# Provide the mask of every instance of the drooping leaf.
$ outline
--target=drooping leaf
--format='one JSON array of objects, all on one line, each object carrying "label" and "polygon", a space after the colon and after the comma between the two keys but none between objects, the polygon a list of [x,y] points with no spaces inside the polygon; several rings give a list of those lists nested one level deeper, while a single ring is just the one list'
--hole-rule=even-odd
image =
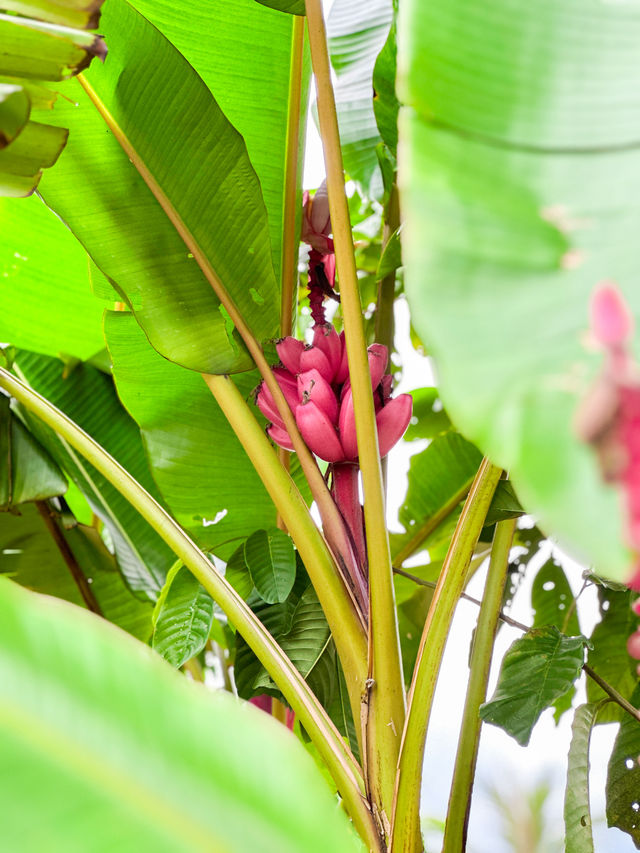
[{"label": "drooping leaf", "polygon": [[0,84],[0,150],[10,144],[20,133],[29,119],[31,107],[29,95],[21,85]]},{"label": "drooping leaf", "polygon": [[[0,761],[4,769],[1,795],[4,809],[3,843],[9,850],[86,849],[88,822],[102,849],[175,850],[260,850],[269,853],[290,853],[358,850],[359,845],[320,775],[295,738],[267,717],[221,692],[206,692],[172,671],[153,651],[90,615],[61,602],[40,598],[7,582],[0,584],[0,679],[2,683]],[[36,810],[39,819],[26,819]]]},{"label": "drooping leaf", "polygon": [[106,52],[106,47],[102,36],[12,15],[0,14],[0,41],[3,45],[3,50],[0,56],[0,74],[40,80],[60,81],[87,68],[94,55],[104,59]]},{"label": "drooping leaf", "polygon": [[9,510],[25,502],[45,499],[50,497],[64,494],[67,489],[67,480],[46,450],[36,440],[10,409],[10,398],[0,394],[0,511]]},{"label": "drooping leaf", "polygon": [[[288,124],[293,107],[293,94],[297,87],[296,69],[293,63],[295,31],[294,17],[264,7],[254,0],[135,0],[133,5],[167,37],[191,64],[213,94],[224,113],[245,140],[250,159],[258,175],[267,210],[273,260],[278,282],[282,273],[283,229],[285,196],[283,192],[290,155],[287,143]],[[309,66],[305,63],[300,86],[301,134],[304,134],[309,86]],[[298,182],[299,212],[302,208],[300,176]],[[296,234],[300,228],[299,213],[296,219]],[[257,44],[260,48],[258,62],[255,57]],[[293,247],[297,261],[297,244]],[[207,32],[206,40],[200,35]]]},{"label": "drooping leaf", "polygon": [[178,567],[178,571],[169,573],[163,591],[162,603],[154,617],[153,648],[175,667],[179,667],[202,650],[207,642],[213,619],[213,600],[189,570],[184,567]]},{"label": "drooping leaf", "polygon": [[567,776],[564,805],[565,841],[565,853],[594,853],[589,792],[589,749],[591,733],[598,710],[598,704],[584,704],[576,708],[572,728],[572,737],[569,750]]},{"label": "drooping leaf", "polygon": [[376,198],[382,194],[382,185],[375,148],[380,139],[373,107],[373,72],[377,57],[386,41],[393,14],[392,0],[335,0],[328,18],[327,25],[331,61],[337,76],[335,91],[345,169],[351,178],[359,185],[361,194],[369,198]]},{"label": "drooping leaf", "polygon": [[36,17],[40,20],[49,22],[67,27],[74,27],[82,29],[93,29],[97,27],[100,16],[99,8],[104,0],[3,0],[3,8],[21,15]]},{"label": "drooping leaf", "polygon": [[[114,376],[120,397],[140,427],[156,482],[177,520],[195,537],[199,544],[224,559],[230,556],[240,539],[244,539],[257,528],[269,528],[275,524],[275,508],[245,453],[201,377],[165,360],[151,347],[132,316],[124,312],[108,313],[105,323],[107,340],[114,365]],[[243,395],[248,397],[260,378],[254,373],[236,376],[236,381]]]},{"label": "drooping leaf", "polygon": [[[636,671],[636,662],[629,656],[626,646],[626,640],[640,625],[640,619],[631,609],[632,595],[629,590],[619,591],[602,588],[599,591],[602,619],[596,626],[590,638],[593,646],[588,653],[587,662],[596,672],[626,698],[630,699],[638,683],[638,675]],[[622,720],[624,713],[615,703],[608,703],[598,716],[598,723],[603,723]],[[607,696],[592,679],[587,679],[587,698],[589,702],[596,702]]]},{"label": "drooping leaf", "polygon": [[3,308],[0,318],[0,339],[21,348],[54,356],[66,355],[86,360],[103,348],[102,317],[104,306],[92,293],[89,280],[87,255],[73,236],[38,197],[18,201],[0,199],[0,292]]},{"label": "drooping leaf", "polygon": [[[110,44],[109,60],[102,66],[92,68],[85,77],[114,123],[163,197],[161,206],[75,80],[65,90],[75,103],[59,104],[54,117],[71,128],[71,144],[55,171],[49,173],[40,189],[45,200],[72,229],[97,265],[131,306],[150,341],[167,358],[202,372],[231,372],[250,369],[252,361],[192,253],[197,253],[211,276],[222,282],[258,339],[274,337],[278,328],[279,302],[271,255],[267,217],[258,180],[241,137],[229,122],[199,76],[163,35],[123,0],[111,0],[102,13],[101,27]],[[177,231],[189,236],[191,252]]]},{"label": "drooping leaf", "polygon": [[[162,504],[162,499],[149,471],[138,427],[118,400],[111,378],[86,364],[79,364],[65,377],[64,366],[59,360],[21,351],[15,361],[16,373],[77,423],[123,465],[135,479]],[[83,493],[96,514],[105,524],[113,541],[119,565],[131,589],[154,601],[175,558],[167,545],[139,514],[102,475],[32,415],[25,413],[25,418],[32,432]]]},{"label": "drooping leaf", "polygon": [[543,711],[568,691],[579,675],[584,661],[585,637],[565,637],[554,626],[531,630],[513,643],[503,659],[498,685],[492,698],[480,707],[480,716],[484,721],[500,727],[525,747],[528,743],[534,726]]},{"label": "drooping leaf", "polygon": [[7,146],[0,149],[0,195],[20,198],[31,194],[40,181],[43,169],[52,166],[57,160],[66,143],[68,133],[65,129],[30,121],[15,140]]},{"label": "drooping leaf", "polygon": [[[58,547],[35,506],[27,505],[21,508],[19,516],[0,514],[0,552],[2,556],[0,571],[17,583],[35,591],[63,599],[83,608],[87,606]],[[69,528],[56,522],[80,570],[89,583],[91,591],[104,618],[146,643],[151,633],[152,604],[137,599],[126,585],[113,557],[94,528],[77,524]]]},{"label": "drooping leaf", "polygon": [[[635,844],[636,850],[640,848],[640,723],[627,713],[621,719],[620,727],[608,765],[606,789],[606,813],[608,826],[614,826],[629,834]],[[640,684],[633,694],[632,703],[636,708],[640,707]]]},{"label": "drooping leaf", "polygon": [[599,573],[619,580],[628,575],[630,560],[624,542],[620,505],[614,490],[602,484],[594,453],[579,442],[572,429],[573,414],[601,364],[602,354],[584,348],[590,293],[602,278],[617,280],[636,316],[640,313],[636,243],[640,166],[637,111],[631,107],[639,74],[633,49],[640,22],[628,5],[600,6],[586,21],[583,4],[546,2],[525,8],[515,18],[510,1],[492,0],[480,9],[470,0],[423,2],[408,0],[399,19],[404,60],[400,80],[400,100],[409,105],[400,116],[405,158],[401,172],[404,239],[405,285],[414,324],[436,359],[443,401],[457,426],[498,464],[508,469],[523,503],[540,518],[541,525],[583,563],[595,565]]},{"label": "drooping leaf", "polygon": [[265,602],[272,604],[285,601],[290,593],[296,578],[296,557],[291,538],[284,532],[276,528],[266,530],[256,530],[244,543],[244,558],[258,593]]}]

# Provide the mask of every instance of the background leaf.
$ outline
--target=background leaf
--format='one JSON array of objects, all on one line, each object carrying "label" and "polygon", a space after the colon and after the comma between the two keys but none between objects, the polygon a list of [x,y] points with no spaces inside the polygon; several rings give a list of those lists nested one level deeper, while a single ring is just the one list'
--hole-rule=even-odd
[{"label": "background leaf", "polygon": [[584,704],[576,708],[572,728],[572,736],[569,752],[564,808],[565,838],[565,853],[594,853],[589,792],[589,748],[591,733],[599,705]]},{"label": "background leaf", "polygon": [[[640,756],[640,723],[626,713],[622,718],[608,766],[606,790],[606,803],[607,825],[617,827],[630,835],[637,849],[640,849],[640,764],[637,760]],[[636,708],[640,707],[640,684],[633,694],[632,703]]]},{"label": "background leaf", "polygon": [[[629,655],[626,648],[626,638],[640,626],[640,619],[631,609],[632,593],[628,590],[618,591],[601,588],[599,592],[602,618],[595,628],[590,639],[593,647],[588,651],[587,662],[603,678],[626,698],[630,699],[639,682],[636,663]],[[608,703],[598,716],[598,723],[623,720],[624,712],[614,703]],[[587,679],[587,697],[589,702],[595,702],[605,698],[606,694],[592,679]]]},{"label": "background leaf", "polygon": [[387,38],[393,15],[392,0],[335,0],[328,18],[327,27],[331,61],[337,76],[335,92],[344,164],[348,175],[358,184],[361,194],[369,198],[376,198],[382,194],[382,183],[375,148],[380,139],[373,108],[373,71],[376,59]]},{"label": "background leaf", "polygon": [[499,726],[524,746],[528,744],[533,728],[541,713],[568,690],[579,675],[584,661],[584,647],[586,642],[583,637],[565,637],[554,627],[533,629],[512,644],[503,660],[498,684],[492,699],[480,707],[480,716],[486,722]]},{"label": "background leaf", "polygon": [[[59,550],[36,507],[31,504],[21,507],[20,515],[0,514],[0,536],[1,572],[20,585],[41,593],[63,599],[85,609],[86,604]],[[104,618],[146,643],[151,633],[151,604],[135,597],[125,583],[113,557],[94,528],[76,524],[66,527],[69,522],[65,516],[65,523],[56,522],[80,569],[89,583],[90,588]]]},{"label": "background leaf", "polygon": [[155,617],[152,644],[154,649],[177,669],[203,649],[208,639],[213,617],[213,600],[187,568],[181,566],[175,574],[170,573],[162,593],[162,600],[159,611]]},{"label": "background leaf", "polygon": [[[16,374],[76,422],[122,464],[129,473],[162,504],[162,499],[152,478],[147,465],[138,427],[128,415],[118,399],[111,378],[87,364],[77,364],[67,376],[61,361],[32,353],[19,352],[14,365]],[[113,542],[119,566],[131,589],[152,600],[156,598],[168,569],[174,561],[173,553],[158,535],[120,493],[69,446],[33,416],[25,412],[25,418],[32,432],[85,496],[93,511],[105,524]]]},{"label": "background leaf", "polygon": [[[2,836],[8,848],[19,852],[41,848],[83,849],[88,818],[102,849],[151,849],[162,851],[217,849],[287,853],[359,850],[359,846],[320,775],[295,738],[267,717],[221,692],[210,693],[173,672],[153,652],[99,620],[65,604],[38,597],[6,582],[0,584],[0,675],[3,687],[0,759],[6,771],[1,793],[6,810]],[[25,819],[36,808],[38,821]]]}]

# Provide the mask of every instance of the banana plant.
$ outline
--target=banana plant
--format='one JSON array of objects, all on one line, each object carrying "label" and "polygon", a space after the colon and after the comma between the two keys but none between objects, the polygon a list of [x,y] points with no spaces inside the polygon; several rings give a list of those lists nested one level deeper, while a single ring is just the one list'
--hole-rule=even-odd
[{"label": "banana plant", "polygon": [[[12,770],[5,784],[7,849],[86,846],[87,825],[95,849],[163,849],[423,851],[421,781],[433,762],[425,747],[443,655],[458,603],[477,572],[483,579],[443,839],[444,853],[459,853],[473,837],[472,793],[483,722],[497,726],[525,746],[542,713],[570,713],[580,678],[587,683],[587,703],[576,708],[568,763],[565,817],[567,850],[593,850],[589,801],[589,742],[594,725],[620,722],[608,769],[606,817],[639,847],[640,726],[639,687],[640,418],[632,230],[636,208],[632,46],[637,17],[622,3],[586,18],[577,3],[513,15],[512,3],[335,0],[327,21],[320,0],[107,0],[102,3],[36,1],[5,4],[0,26],[20,31],[25,55],[45,36],[59,51],[0,71],[34,77],[38,84],[6,82],[0,92],[0,164],[58,96],[47,133],[68,144],[9,195],[38,194],[0,200],[0,511],[0,632],[0,755]],[[439,382],[400,394],[395,308],[409,301],[412,345],[431,357]],[[302,191],[305,126],[312,80],[327,179],[314,191]],[[387,484],[397,480],[393,450],[403,438],[414,445],[398,534],[387,530]],[[487,697],[496,633],[504,622],[521,632],[504,657],[494,695]],[[529,577],[533,624],[518,623],[508,613],[523,577]],[[598,591],[601,620],[589,634],[584,590]],[[584,567],[581,588],[553,549],[559,545]],[[102,40],[72,37],[70,27],[96,28],[99,7]]]}]

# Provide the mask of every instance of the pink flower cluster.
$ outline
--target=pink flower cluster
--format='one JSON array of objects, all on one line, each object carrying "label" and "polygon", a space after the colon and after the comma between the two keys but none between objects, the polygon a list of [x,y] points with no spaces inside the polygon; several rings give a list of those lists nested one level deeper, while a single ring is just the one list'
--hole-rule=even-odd
[{"label": "pink flower cluster", "polygon": [[[344,333],[339,335],[331,324],[315,325],[313,343],[310,347],[292,337],[283,338],[276,346],[283,366],[274,368],[275,376],[294,414],[300,432],[310,450],[322,459],[332,463],[357,460],[358,454],[352,393],[349,378]],[[374,343],[368,350],[369,366],[374,397],[380,454],[383,458],[403,435],[411,419],[412,399],[407,393],[391,399],[392,376],[385,374],[388,358],[387,348]],[[257,393],[256,402],[261,411],[271,422],[267,431],[273,442],[286,449],[294,449],[269,389],[262,383]]]}]

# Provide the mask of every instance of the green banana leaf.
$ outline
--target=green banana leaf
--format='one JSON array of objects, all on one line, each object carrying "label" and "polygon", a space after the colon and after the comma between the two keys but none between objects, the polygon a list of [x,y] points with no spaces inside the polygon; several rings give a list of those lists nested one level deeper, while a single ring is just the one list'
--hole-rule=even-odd
[{"label": "green banana leaf", "polygon": [[0,341],[8,342],[20,348],[49,355],[88,359],[104,347],[102,320],[104,305],[92,294],[89,278],[88,258],[83,248],[63,224],[37,197],[19,201],[0,199],[0,293],[3,309],[0,315]]},{"label": "green banana leaf", "polygon": [[588,14],[577,0],[559,4],[550,0],[520,7],[515,17],[509,0],[491,0],[481,6],[468,0],[407,1],[400,12],[400,52],[401,142],[405,156],[400,175],[405,226],[403,244],[405,283],[414,325],[436,360],[443,402],[457,427],[497,464],[507,468],[523,504],[540,519],[540,525],[578,559],[616,580],[628,577],[630,569],[619,496],[602,482],[593,451],[578,440],[571,425],[577,406],[598,373],[603,355],[585,346],[590,294],[605,277],[618,282],[636,316],[640,316],[639,263],[636,249],[640,212],[640,117],[636,106],[640,73],[635,48],[640,32],[637,10],[628,4],[592,6]]},{"label": "green banana leaf", "polygon": [[314,853],[355,851],[362,849],[309,755],[291,734],[265,714],[221,692],[211,693],[172,671],[154,652],[103,621],[68,604],[37,596],[7,581],[0,582],[0,730],[0,762],[4,769],[0,789],[3,805],[3,845],[17,853],[38,850],[85,850],[89,832],[92,849],[105,853],[109,850],[194,853],[199,850],[274,853]]},{"label": "green banana leaf", "polygon": [[106,63],[84,75],[114,123],[114,132],[121,134],[163,195],[160,205],[76,81],[71,81],[68,93],[78,105],[59,104],[55,118],[72,128],[70,145],[55,171],[48,173],[41,189],[44,199],[73,230],[98,266],[130,305],[154,346],[166,357],[198,371],[231,372],[250,368],[252,361],[192,254],[169,219],[170,214],[190,234],[192,251],[201,253],[212,274],[224,284],[258,339],[274,337],[278,330],[279,296],[272,263],[267,216],[258,181],[242,139],[224,115],[201,79],[163,35],[123,0],[110,0],[100,23],[112,49]]},{"label": "green banana leaf", "polygon": [[37,18],[41,20],[68,27],[73,27],[81,29],[96,29],[100,18],[100,10],[103,0],[3,0],[3,8],[18,14]]}]

